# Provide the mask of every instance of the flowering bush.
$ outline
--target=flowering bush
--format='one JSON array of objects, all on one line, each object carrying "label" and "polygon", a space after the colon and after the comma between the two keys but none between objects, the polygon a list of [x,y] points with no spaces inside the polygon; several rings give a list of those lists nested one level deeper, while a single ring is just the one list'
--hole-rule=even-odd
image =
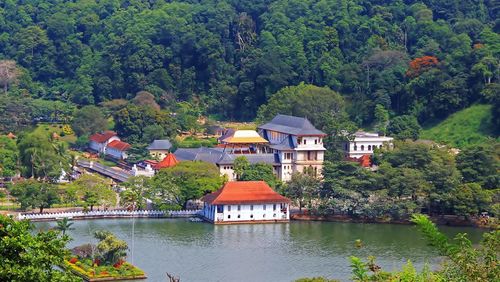
[{"label": "flowering bush", "polygon": [[74,134],[74,133],[71,127],[69,126],[71,125],[67,125],[67,124],[62,127],[62,132],[66,135],[70,135]]},{"label": "flowering bush", "polygon": [[79,261],[78,260],[76,257],[72,257],[69,261],[71,264],[74,264]]}]

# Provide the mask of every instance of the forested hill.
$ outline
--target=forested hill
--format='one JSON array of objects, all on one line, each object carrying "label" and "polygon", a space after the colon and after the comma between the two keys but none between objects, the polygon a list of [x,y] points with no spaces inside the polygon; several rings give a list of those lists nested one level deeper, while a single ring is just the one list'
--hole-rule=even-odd
[{"label": "forested hill", "polygon": [[37,98],[68,101],[81,105],[94,104],[114,99],[131,98],[142,89],[153,94],[162,107],[167,108],[175,101],[189,101],[203,106],[205,113],[228,119],[253,119],[259,107],[281,88],[303,82],[320,86],[327,86],[344,95],[351,116],[359,125],[373,122],[375,105],[381,105],[394,115],[412,114],[421,122],[442,118],[477,101],[499,103],[500,3],[496,0],[425,0],[421,1],[355,0],[209,0],[202,1],[126,0],[4,0],[0,3],[0,59],[14,60],[24,70],[19,83],[10,89],[10,93],[20,93]]}]

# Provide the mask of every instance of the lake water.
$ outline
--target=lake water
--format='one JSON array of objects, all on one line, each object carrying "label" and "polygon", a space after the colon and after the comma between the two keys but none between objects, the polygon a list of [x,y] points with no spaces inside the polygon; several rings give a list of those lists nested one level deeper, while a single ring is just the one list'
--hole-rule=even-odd
[{"label": "lake water", "polygon": [[[283,224],[231,225],[217,226],[207,223],[198,223],[190,222],[186,219],[104,219],[100,220],[74,221],[73,229],[67,233],[73,238],[70,247],[96,241],[91,234],[96,230],[105,229],[115,233],[120,238],[128,242],[130,250],[128,260],[143,269],[148,275],[148,282],[166,281],[166,272],[179,276],[182,282],[195,281],[291,281],[303,277],[322,276],[348,282],[351,275],[348,258],[353,255],[364,259],[371,255],[376,256],[378,264],[386,270],[399,269],[408,259],[420,269],[426,262],[433,266],[437,266],[440,260],[434,250],[427,246],[414,226],[382,224],[370,224],[323,222],[292,222]],[[478,242],[483,231],[472,228],[441,227],[442,231],[451,236],[462,231],[468,233],[473,242]],[[36,229],[45,230],[56,225],[55,222],[36,223]],[[359,249],[354,246],[356,238],[362,240],[364,246]]]}]

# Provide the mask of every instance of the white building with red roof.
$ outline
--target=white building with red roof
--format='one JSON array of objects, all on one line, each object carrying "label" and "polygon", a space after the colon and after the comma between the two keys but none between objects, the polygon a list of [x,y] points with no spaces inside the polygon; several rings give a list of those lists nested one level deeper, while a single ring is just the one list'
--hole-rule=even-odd
[{"label": "white building with red roof", "polygon": [[130,144],[127,143],[119,140],[113,140],[106,146],[105,153],[108,156],[112,157],[116,159],[125,159],[128,157],[127,152],[127,150],[131,148]]},{"label": "white building with red roof", "polygon": [[110,131],[103,131],[105,132],[95,133],[89,137],[89,148],[94,151],[100,154],[104,154],[113,158],[118,159],[125,159],[128,157],[126,151],[132,147],[128,143],[121,141],[116,132]]},{"label": "white building with red roof", "polygon": [[121,139],[117,136],[116,132],[110,131],[104,131],[102,132],[96,133],[90,136],[89,139],[89,148],[94,151],[104,154],[107,146],[110,142]]},{"label": "white building with red roof", "polygon": [[282,222],[288,222],[290,217],[289,214],[289,208],[290,200],[274,191],[265,181],[232,181],[226,183],[223,187],[218,190],[203,197],[202,200],[204,202],[203,215],[205,219],[216,224],[249,223]]}]

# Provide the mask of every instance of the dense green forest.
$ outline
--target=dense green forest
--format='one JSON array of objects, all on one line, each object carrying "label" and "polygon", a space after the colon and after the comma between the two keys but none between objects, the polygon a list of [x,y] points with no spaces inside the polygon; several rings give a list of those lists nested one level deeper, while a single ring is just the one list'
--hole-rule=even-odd
[{"label": "dense green forest", "polygon": [[285,86],[303,83],[329,87],[342,95],[351,119],[359,125],[372,125],[378,109],[385,109],[391,116],[414,115],[421,124],[443,118],[476,102],[493,103],[493,122],[498,126],[500,95],[500,3],[494,0],[398,1],[376,0],[241,0],[207,1],[85,0],[6,0],[0,2],[0,59],[14,61],[20,70],[15,84],[11,78],[1,77],[0,84],[14,97],[29,97],[69,102],[78,106],[98,104],[116,99],[131,99],[140,91],[147,91],[153,94],[157,103],[164,109],[177,110],[177,101],[187,101],[203,113],[221,119],[255,119],[258,108]]}]

